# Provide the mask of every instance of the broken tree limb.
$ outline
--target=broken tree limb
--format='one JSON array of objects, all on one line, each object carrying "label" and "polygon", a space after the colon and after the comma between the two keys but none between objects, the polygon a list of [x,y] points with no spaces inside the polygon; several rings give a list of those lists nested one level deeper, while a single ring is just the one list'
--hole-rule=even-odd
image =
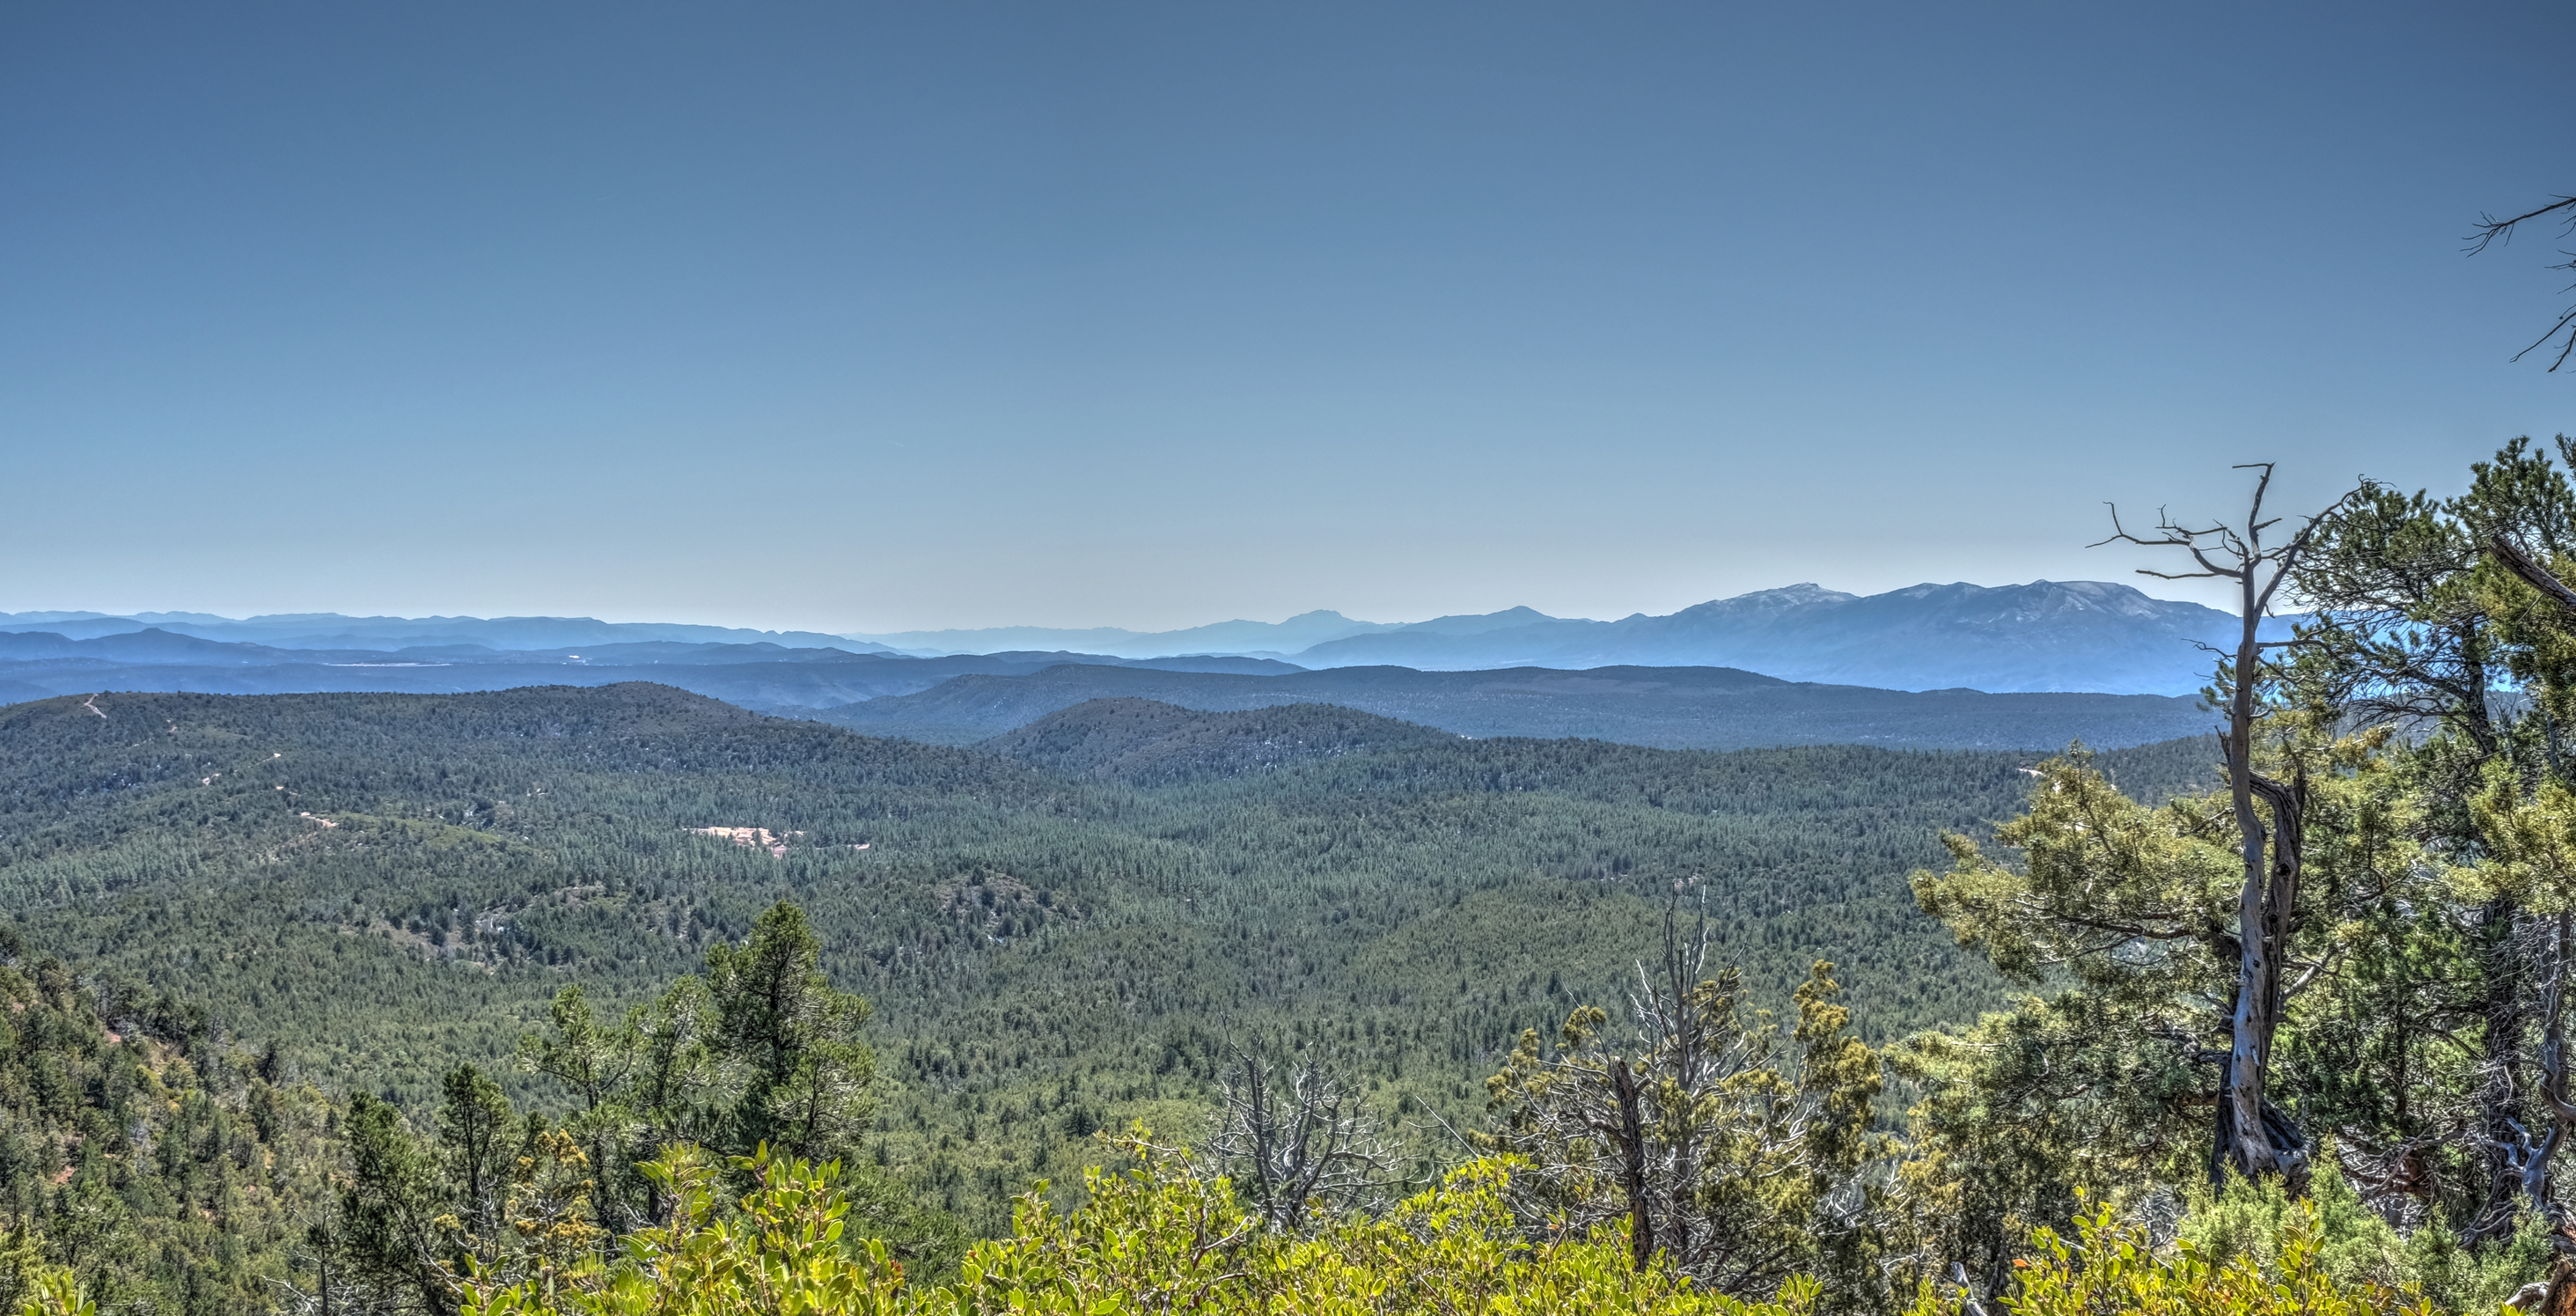
[{"label": "broken tree limb", "polygon": [[2576,591],[2561,581],[2545,567],[2526,554],[2508,538],[2501,534],[2491,535],[2487,546],[2499,562],[2542,594],[2569,611],[2576,611]]}]

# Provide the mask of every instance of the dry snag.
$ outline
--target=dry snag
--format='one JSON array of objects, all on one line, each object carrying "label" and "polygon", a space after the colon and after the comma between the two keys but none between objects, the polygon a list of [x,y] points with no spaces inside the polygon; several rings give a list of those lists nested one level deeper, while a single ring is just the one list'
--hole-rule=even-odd
[{"label": "dry snag", "polygon": [[2261,472],[2243,523],[2186,526],[2163,514],[2145,535],[2127,532],[2113,509],[2115,534],[2102,542],[2184,550],[2197,569],[2173,573],[2141,568],[2139,573],[2161,579],[2220,579],[2232,582],[2239,596],[2240,635],[2233,653],[2222,653],[2219,687],[2226,696],[2227,722],[2221,733],[2243,865],[2237,920],[2238,977],[2233,1005],[2233,1036],[2224,1069],[2213,1155],[2213,1175],[2222,1156],[2249,1177],[2276,1173],[2303,1184],[2310,1154],[2296,1126],[2265,1098],[2264,1085],[2285,1001],[2282,973],[2296,925],[2305,780],[2297,774],[2286,784],[2256,773],[2253,743],[2261,716],[2257,698],[2268,677],[2259,629],[2283,583],[2292,574],[2320,525],[2320,517],[2308,517],[2285,542],[2267,546],[2264,535],[2282,522],[2264,517],[2264,502],[2275,467],[2269,462],[2236,467]]},{"label": "dry snag", "polygon": [[1215,1170],[1228,1177],[1256,1214],[1272,1227],[1293,1230],[1331,1212],[1382,1207],[1388,1186],[1396,1180],[1397,1157],[1357,1095],[1312,1058],[1288,1074],[1253,1055],[1238,1053],[1238,1066],[1223,1079],[1223,1125],[1202,1151]]}]

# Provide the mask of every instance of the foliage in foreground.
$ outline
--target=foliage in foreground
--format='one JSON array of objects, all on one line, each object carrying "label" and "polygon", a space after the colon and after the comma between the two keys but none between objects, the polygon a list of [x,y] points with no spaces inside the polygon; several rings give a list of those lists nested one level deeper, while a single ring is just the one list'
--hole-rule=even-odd
[{"label": "foliage in foreground", "polygon": [[2549,1273],[2557,1253],[2546,1217],[2525,1213],[2509,1236],[2481,1249],[2464,1248],[2454,1230],[2436,1225],[2402,1235],[2365,1202],[2330,1146],[2318,1159],[2310,1195],[2296,1198],[2277,1175],[2251,1182],[2230,1174],[2223,1192],[2193,1184],[2183,1196],[2188,1211],[2175,1230],[2177,1247],[2221,1268],[2244,1261],[2267,1273],[2284,1274],[2285,1258],[2299,1259],[2289,1269],[2317,1274],[2337,1289],[2424,1296],[2438,1308],[2492,1313],[2532,1281]]},{"label": "foliage in foreground", "polygon": [[[460,1276],[453,1290],[464,1316],[802,1316],[806,1314],[979,1316],[985,1313],[1257,1312],[1321,1316],[1402,1311],[1810,1316],[1826,1296],[1812,1280],[1792,1279],[1772,1301],[1744,1302],[1701,1289],[1663,1263],[1635,1269],[1623,1226],[1529,1234],[1510,1201],[1510,1159],[1479,1159],[1381,1216],[1341,1212],[1307,1233],[1265,1227],[1222,1180],[1192,1174],[1187,1158],[1151,1145],[1141,1128],[1115,1145],[1136,1162],[1128,1172],[1091,1171],[1087,1206],[1062,1214],[1035,1192],[1020,1201],[1012,1237],[977,1245],[948,1284],[913,1283],[882,1243],[852,1236],[839,1168],[763,1153],[736,1163],[757,1185],[737,1202],[726,1201],[724,1177],[701,1151],[679,1147],[648,1168],[673,1205],[666,1223],[630,1235],[614,1262],[535,1260],[508,1272]],[[2160,1250],[2107,1207],[2078,1219],[2072,1239],[2041,1228],[2012,1290],[1987,1307],[2013,1316],[2233,1312],[2264,1316],[2436,1316],[2436,1307],[2411,1290],[2341,1275],[2315,1205],[2287,1200]],[[38,1276],[22,1316],[79,1316],[92,1310],[66,1271]],[[1961,1299],[1924,1289],[1910,1316],[1944,1316],[1974,1310]]]},{"label": "foliage in foreground", "polygon": [[[619,1236],[669,1217],[669,1185],[649,1161],[665,1148],[690,1147],[712,1162],[746,1166],[753,1151],[814,1162],[853,1155],[872,1108],[873,1055],[858,1035],[869,1006],[818,972],[819,942],[798,906],[782,902],[761,916],[741,946],[719,941],[708,950],[706,979],[686,975],[653,1004],[632,1009],[622,1023],[602,1025],[577,986],[559,994],[552,1036],[530,1034],[521,1045],[522,1064],[556,1078],[580,1103],[560,1124],[541,1112],[519,1113],[494,1080],[466,1064],[449,1073],[432,1132],[423,1138],[392,1104],[354,1093],[345,1123],[348,1161],[334,1221],[315,1230],[314,1306],[324,1311],[386,1304],[452,1316],[456,1273],[571,1271],[614,1251]],[[870,1164],[835,1176],[834,1190],[848,1218],[901,1260],[936,1270],[954,1264],[965,1243],[953,1221],[921,1207]]]},{"label": "foliage in foreground", "polygon": [[1185,1159],[1136,1137],[1119,1144],[1140,1162],[1128,1173],[1091,1172],[1087,1206],[1060,1214],[1035,1193],[1019,1203],[1013,1237],[977,1246],[947,1287],[913,1286],[878,1244],[844,1242],[833,1169],[780,1158],[760,1164],[761,1184],[731,1221],[717,1212],[710,1167],[683,1152],[662,1165],[683,1206],[671,1226],[637,1236],[617,1264],[592,1273],[477,1287],[463,1307],[468,1316],[535,1316],[539,1313],[657,1314],[970,1312],[1257,1311],[1329,1313],[1398,1310],[1601,1312],[1730,1312],[1759,1310],[1700,1293],[1662,1269],[1634,1272],[1621,1237],[1609,1231],[1528,1242],[1517,1228],[1499,1162],[1477,1162],[1381,1216],[1338,1214],[1309,1235],[1264,1228],[1224,1182],[1192,1174]]},{"label": "foliage in foreground", "polygon": [[2036,1258],[2018,1262],[2016,1291],[1998,1305],[2015,1316],[2084,1316],[2111,1312],[2182,1316],[2221,1312],[2289,1316],[2357,1316],[2381,1313],[2432,1316],[2438,1309],[2418,1291],[2391,1289],[2372,1281],[2339,1281],[2328,1262],[2313,1210],[2303,1201],[2292,1206],[2276,1248],[2267,1258],[2249,1250],[2229,1258],[2185,1237],[2164,1255],[2152,1248],[2143,1228],[2120,1223],[2109,1206],[2077,1220],[2077,1236],[2070,1240],[2044,1227],[2035,1232]]}]

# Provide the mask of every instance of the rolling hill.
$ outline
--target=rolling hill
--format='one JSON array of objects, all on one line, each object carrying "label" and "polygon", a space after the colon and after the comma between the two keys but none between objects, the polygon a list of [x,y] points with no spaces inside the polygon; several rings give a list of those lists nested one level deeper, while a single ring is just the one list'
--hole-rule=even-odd
[{"label": "rolling hill", "polygon": [[964,675],[921,692],[815,712],[817,718],[873,734],[949,744],[973,744],[1094,699],[1143,699],[1208,711],[1236,711],[1299,703],[1328,703],[1467,736],[1589,737],[1668,749],[1733,749],[1787,745],[1854,744],[1933,749],[2061,747],[2077,738],[2097,747],[2136,745],[2204,732],[2210,721],[2194,699],[2141,695],[1908,692],[1790,682],[1732,669],[1611,667],[1582,671],[1535,669],[1431,673],[1396,667],[1357,667],[1273,676],[1167,672],[1065,664],[1022,675]]},{"label": "rolling hill", "polygon": [[1403,746],[1420,747],[1458,740],[1450,733],[1326,704],[1294,704],[1231,712],[1202,712],[1143,698],[1095,699],[1048,714],[1027,725],[980,743],[978,748],[1058,772],[1143,785],[1274,771],[1299,763]]},{"label": "rolling hill", "polygon": [[1124,659],[1063,652],[972,655],[932,658],[778,644],[649,640],[549,649],[498,649],[460,642],[393,650],[300,648],[208,639],[155,627],[78,639],[51,632],[0,632],[0,703],[106,690],[247,694],[373,691],[455,693],[538,685],[606,685],[646,678],[751,708],[803,710],[923,690],[960,673],[1021,674],[1072,661],[1245,674],[1280,674],[1302,670],[1276,661],[1239,657]]}]

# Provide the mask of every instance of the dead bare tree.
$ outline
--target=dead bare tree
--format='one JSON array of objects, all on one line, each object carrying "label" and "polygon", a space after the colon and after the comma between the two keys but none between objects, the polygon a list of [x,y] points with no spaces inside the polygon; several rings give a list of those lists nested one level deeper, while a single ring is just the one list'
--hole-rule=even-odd
[{"label": "dead bare tree", "polygon": [[2264,517],[2264,503],[2275,468],[2271,462],[2236,466],[2261,472],[2244,522],[2185,526],[2164,513],[2144,536],[2126,531],[2113,508],[2114,535],[2099,542],[2182,549],[2198,569],[2174,573],[2141,568],[2139,574],[2167,580],[2215,578],[2232,581],[2239,596],[2240,637],[2232,654],[2222,653],[2220,688],[2227,697],[2227,724],[2221,732],[2243,865],[2236,934],[2239,968],[2233,1007],[2233,1037],[2226,1062],[2214,1146],[2249,1177],[2275,1173],[2303,1185],[2310,1158],[2302,1134],[2265,1099],[2264,1087],[2285,999],[2282,974],[2296,928],[2306,783],[2302,774],[2285,784],[2259,774],[2253,765],[2260,692],[2268,677],[2259,627],[2320,526],[2321,517],[2308,517],[2286,541],[2267,547],[2264,534],[2282,522]]},{"label": "dead bare tree", "polygon": [[1531,1230],[1579,1232],[1626,1222],[1635,1267],[1663,1264],[1729,1296],[1766,1296],[1791,1272],[1815,1267],[1825,1238],[1852,1227],[1860,1207],[1849,1201],[1863,1165],[1878,1149],[1867,1130],[1869,1104],[1878,1092],[1878,1060],[1863,1047],[1855,1065],[1826,963],[1800,991],[1799,1051],[1783,1048],[1778,1027],[1749,1012],[1739,970],[1710,970],[1708,923],[1685,935],[1675,907],[1667,911],[1662,959],[1652,967],[1640,962],[1629,1009],[1636,1031],[1625,1047],[1610,1038],[1606,1011],[1580,1007],[1566,1022],[1553,1056],[1542,1052],[1537,1030],[1529,1030],[1488,1087],[1498,1118],[1477,1144],[1527,1160],[1512,1176],[1517,1204]]},{"label": "dead bare tree", "polygon": [[[2519,215],[2502,219],[2482,214],[2476,230],[2468,240],[2467,253],[2475,256],[2500,239],[2509,242],[2519,225],[2555,215],[2566,221],[2564,232],[2576,232],[2576,196],[2566,196]],[[2576,352],[2576,307],[2570,307],[2550,329],[2511,359],[2517,360],[2566,334],[2566,341],[2549,368],[2553,373]],[[2572,257],[2569,261],[2548,267],[2553,269],[2576,270],[2576,253],[2561,252]]]},{"label": "dead bare tree", "polygon": [[1253,1211],[1274,1228],[1295,1230],[1334,1212],[1382,1208],[1401,1162],[1355,1091],[1336,1080],[1322,1064],[1311,1058],[1288,1073],[1253,1055],[1238,1051],[1237,1064],[1223,1079],[1224,1123],[1201,1151],[1213,1170],[1228,1177]]}]

